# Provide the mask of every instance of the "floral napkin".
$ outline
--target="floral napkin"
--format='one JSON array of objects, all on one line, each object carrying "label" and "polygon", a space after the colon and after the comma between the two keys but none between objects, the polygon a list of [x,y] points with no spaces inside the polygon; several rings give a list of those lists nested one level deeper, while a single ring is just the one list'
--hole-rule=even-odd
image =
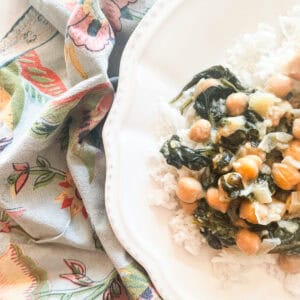
[{"label": "floral napkin", "polygon": [[145,299],[160,299],[145,272],[124,250],[114,235],[107,218],[104,202],[105,158],[101,137],[103,121],[112,104],[114,96],[114,90],[109,77],[118,75],[119,58],[129,34],[151,6],[155,0],[31,0],[26,11],[20,12],[21,16],[0,42],[0,277],[0,298],[6,300],[39,299],[102,299],[106,300]]}]

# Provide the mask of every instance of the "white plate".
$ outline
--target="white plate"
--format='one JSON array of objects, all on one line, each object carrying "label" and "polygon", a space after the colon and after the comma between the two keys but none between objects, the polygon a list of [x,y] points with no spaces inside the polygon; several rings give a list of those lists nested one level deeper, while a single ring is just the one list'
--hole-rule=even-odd
[{"label": "white plate", "polygon": [[148,196],[152,188],[147,168],[148,150],[155,142],[154,129],[158,120],[156,112],[157,103],[163,98],[168,99],[174,96],[185,83],[198,71],[223,61],[226,50],[238,36],[246,32],[256,31],[257,24],[263,21],[272,24],[276,23],[279,15],[295,4],[298,0],[249,0],[245,1],[231,0],[158,0],[155,5],[141,23],[131,38],[123,55],[118,93],[105,126],[104,137],[107,161],[106,206],[113,229],[119,239],[128,252],[144,266],[163,298],[173,300],[224,299],[273,299],[291,299],[290,295],[285,292],[281,283],[261,270],[248,274],[247,281],[222,289],[213,275],[209,261],[212,252],[205,249],[201,258],[195,258],[173,244],[168,227],[169,212],[162,209],[149,207]]}]

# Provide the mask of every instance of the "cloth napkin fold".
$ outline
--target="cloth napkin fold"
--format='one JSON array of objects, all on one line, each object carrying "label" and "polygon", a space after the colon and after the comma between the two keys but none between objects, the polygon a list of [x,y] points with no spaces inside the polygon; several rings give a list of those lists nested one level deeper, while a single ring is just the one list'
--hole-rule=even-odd
[{"label": "cloth napkin fold", "polygon": [[106,299],[161,299],[144,270],[126,253],[114,235],[107,218],[104,202],[105,158],[101,136],[103,121],[112,104],[114,93],[109,77],[118,75],[119,59],[129,34],[151,6],[155,0],[63,0],[31,0],[27,9],[0,42],[0,260],[0,298],[5,300],[28,299]]}]

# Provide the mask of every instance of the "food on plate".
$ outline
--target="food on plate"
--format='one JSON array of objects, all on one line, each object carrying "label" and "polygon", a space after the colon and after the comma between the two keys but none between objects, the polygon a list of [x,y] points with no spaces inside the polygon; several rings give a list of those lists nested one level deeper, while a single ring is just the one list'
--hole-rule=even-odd
[{"label": "food on plate", "polygon": [[175,133],[161,146],[161,152],[168,165],[179,170],[186,170],[178,177],[176,193],[178,203],[185,213],[193,216],[194,222],[210,247],[217,249],[236,247],[248,255],[256,255],[263,251],[280,254],[278,264],[285,271],[291,273],[300,272],[300,112],[297,102],[299,91],[295,88],[300,80],[300,56],[298,54],[286,64],[285,72],[274,74],[266,81],[263,88],[250,88],[242,84],[238,78],[228,68],[221,66],[214,66],[199,73],[188,83],[171,103],[177,107],[186,119],[189,129]]}]

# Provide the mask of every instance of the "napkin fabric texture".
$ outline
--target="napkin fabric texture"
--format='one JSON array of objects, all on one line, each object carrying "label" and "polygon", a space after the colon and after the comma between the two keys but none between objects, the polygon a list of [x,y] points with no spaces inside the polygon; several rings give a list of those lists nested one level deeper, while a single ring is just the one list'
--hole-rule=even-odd
[{"label": "napkin fabric texture", "polygon": [[106,300],[145,299],[160,299],[144,270],[124,250],[114,235],[107,218],[104,201],[105,157],[101,136],[103,121],[113,102],[114,90],[109,78],[118,75],[120,56],[130,34],[155,0],[31,0],[26,11],[20,12],[21,16],[0,42],[0,298],[6,300],[39,299],[101,299]]}]

